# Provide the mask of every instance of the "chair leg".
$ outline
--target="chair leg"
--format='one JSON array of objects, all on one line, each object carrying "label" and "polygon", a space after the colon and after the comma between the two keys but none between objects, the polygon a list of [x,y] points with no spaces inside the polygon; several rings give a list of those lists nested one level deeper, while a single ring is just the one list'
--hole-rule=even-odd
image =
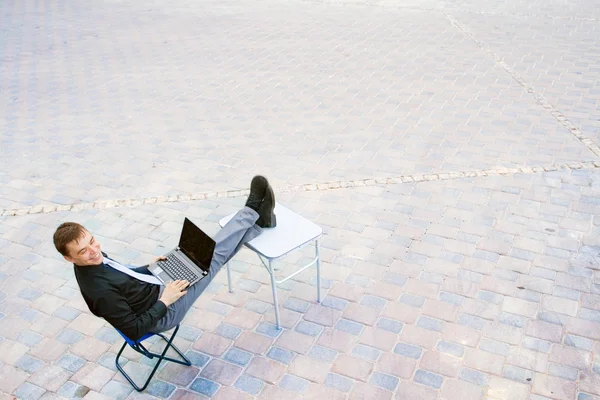
[{"label": "chair leg", "polygon": [[227,277],[228,281],[228,285],[229,293],[233,293],[231,277],[230,266],[228,261],[226,264]]},{"label": "chair leg", "polygon": [[[157,370],[163,360],[174,362],[182,365],[191,366],[191,361],[172,343],[180,326],[177,326],[169,339],[168,339],[162,334],[157,334],[167,343],[161,354],[153,353],[148,351],[142,346],[145,351],[134,348],[133,349],[138,352],[149,358],[155,357],[158,359],[144,385],[140,388],[123,369],[120,365],[118,361],[128,342],[124,342],[115,359],[116,368],[117,368],[134,388],[136,391],[140,392],[146,389]],[[169,348],[173,348],[178,355],[182,357],[183,361],[175,359],[165,356]]]},{"label": "chair leg", "polygon": [[271,279],[272,293],[273,294],[274,306],[276,321],[276,328],[281,331],[281,328],[279,310],[277,292],[277,285],[274,274],[273,268],[273,264],[272,260],[269,260],[269,271]]},{"label": "chair leg", "polygon": [[317,239],[315,242],[315,254],[316,258],[317,276],[317,302],[321,304],[321,274],[319,248],[319,242]]}]

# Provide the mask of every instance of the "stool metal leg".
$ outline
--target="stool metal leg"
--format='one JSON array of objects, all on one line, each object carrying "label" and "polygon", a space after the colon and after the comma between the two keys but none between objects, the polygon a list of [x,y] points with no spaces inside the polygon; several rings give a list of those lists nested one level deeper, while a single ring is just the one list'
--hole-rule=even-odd
[{"label": "stool metal leg", "polygon": [[320,303],[321,301],[321,272],[320,265],[319,246],[319,242],[317,239],[315,242],[315,255],[316,259],[317,275],[317,302]]},{"label": "stool metal leg", "polygon": [[227,263],[226,264],[226,269],[227,273],[228,285],[229,293],[233,293],[232,286],[232,284],[231,275],[229,262]]},{"label": "stool metal leg", "polygon": [[[166,344],[161,354],[153,353],[149,351],[140,343],[131,348],[141,354],[151,359],[158,358],[150,374],[142,387],[138,386],[119,364],[119,359],[128,343],[124,342],[115,359],[115,365],[118,370],[134,388],[136,391],[140,392],[146,389],[153,377],[162,361],[165,360],[188,366],[191,366],[191,360],[182,353],[173,343],[178,330],[179,330],[179,325],[177,325],[169,340],[162,334],[156,334],[159,336],[166,342]],[[179,360],[166,356],[167,351],[171,348],[183,359]]]},{"label": "stool metal leg", "polygon": [[278,330],[281,330],[280,319],[279,309],[278,304],[277,289],[277,285],[276,287],[277,282],[275,279],[274,273],[273,264],[272,260],[269,260],[269,271],[271,278],[272,291],[273,295],[275,313],[276,321],[276,326]]}]

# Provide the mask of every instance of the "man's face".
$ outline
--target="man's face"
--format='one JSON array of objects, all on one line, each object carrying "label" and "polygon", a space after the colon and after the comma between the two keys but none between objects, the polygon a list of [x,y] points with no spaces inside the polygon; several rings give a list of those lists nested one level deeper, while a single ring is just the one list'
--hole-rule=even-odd
[{"label": "man's face", "polygon": [[77,240],[68,243],[66,247],[68,255],[63,256],[66,260],[80,266],[89,266],[98,265],[103,262],[103,256],[100,247],[100,243],[88,232],[84,230],[84,235]]}]

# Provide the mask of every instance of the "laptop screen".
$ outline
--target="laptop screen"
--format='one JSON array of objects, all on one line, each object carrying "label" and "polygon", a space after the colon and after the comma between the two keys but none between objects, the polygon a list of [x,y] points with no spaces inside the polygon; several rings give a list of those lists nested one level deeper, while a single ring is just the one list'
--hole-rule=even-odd
[{"label": "laptop screen", "polygon": [[197,266],[206,271],[209,269],[215,245],[215,241],[200,229],[187,218],[185,218],[180,239],[179,246],[186,256],[192,260]]}]

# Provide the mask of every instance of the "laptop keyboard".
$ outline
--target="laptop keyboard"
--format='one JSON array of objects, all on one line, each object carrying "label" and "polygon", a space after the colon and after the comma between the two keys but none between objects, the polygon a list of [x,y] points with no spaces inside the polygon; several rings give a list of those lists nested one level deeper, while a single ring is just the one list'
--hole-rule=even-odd
[{"label": "laptop keyboard", "polygon": [[166,271],[169,275],[175,279],[182,279],[186,280],[191,283],[195,282],[197,280],[203,276],[190,268],[182,261],[176,257],[168,257],[167,260],[162,261],[158,264],[162,269]]}]

